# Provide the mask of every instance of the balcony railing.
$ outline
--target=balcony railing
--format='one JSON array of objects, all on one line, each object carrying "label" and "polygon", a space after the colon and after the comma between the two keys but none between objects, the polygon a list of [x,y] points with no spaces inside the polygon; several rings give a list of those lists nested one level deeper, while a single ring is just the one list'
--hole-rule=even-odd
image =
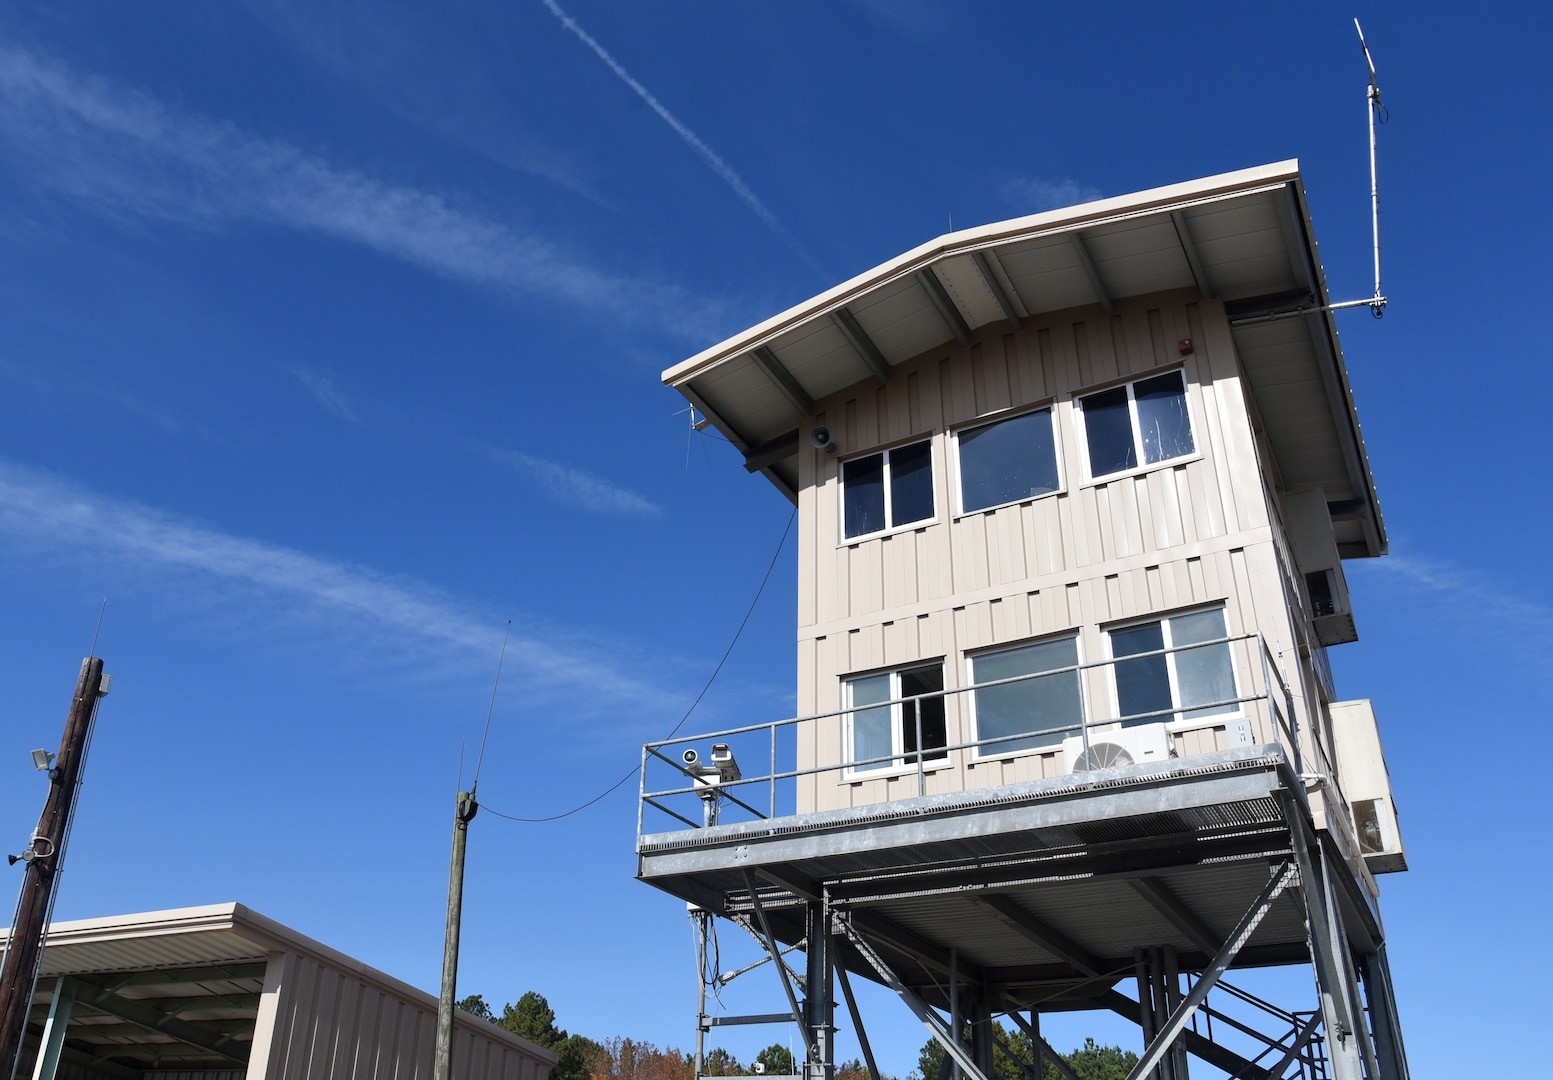
[{"label": "balcony railing", "polygon": [[[643,749],[637,835],[669,827],[663,816],[692,829],[720,823],[767,819],[826,806],[820,786],[876,787],[858,796],[853,804],[882,802],[939,792],[982,788],[970,766],[1058,755],[1064,772],[1091,776],[1097,771],[1096,746],[1117,743],[1117,732],[1156,726],[1152,741],[1167,747],[1170,760],[1184,764],[1205,751],[1181,752],[1191,732],[1243,731],[1252,745],[1278,744],[1299,774],[1312,774],[1331,777],[1317,741],[1302,739],[1294,694],[1262,636],[1249,634],[1215,639],[829,711],[647,743]],[[1033,716],[1030,729],[991,738],[925,746],[921,702],[942,698],[946,715],[967,721],[971,710],[949,707],[976,692],[1073,675],[1081,685],[1082,722],[1046,723]],[[1228,650],[1237,691],[1214,700],[1179,700],[1174,673],[1170,677],[1172,702],[1169,707],[1117,715],[1117,667],[1167,656],[1173,673],[1181,656],[1210,649]],[[915,738],[908,743],[905,730],[889,754],[858,759],[849,752],[850,717],[888,708],[894,725],[910,717]],[[728,759],[714,764],[712,747],[720,748]],[[1088,715],[1103,702],[1113,713]],[[1137,745],[1138,735],[1121,739]]]}]

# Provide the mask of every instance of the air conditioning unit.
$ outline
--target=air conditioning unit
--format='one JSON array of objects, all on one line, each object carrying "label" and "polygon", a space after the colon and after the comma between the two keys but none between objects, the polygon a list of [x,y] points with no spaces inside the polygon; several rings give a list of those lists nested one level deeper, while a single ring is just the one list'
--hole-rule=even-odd
[{"label": "air conditioning unit", "polygon": [[1173,757],[1173,742],[1163,722],[1090,733],[1087,753],[1081,736],[1070,737],[1063,742],[1065,768],[1068,773],[1088,771],[1163,761]]}]

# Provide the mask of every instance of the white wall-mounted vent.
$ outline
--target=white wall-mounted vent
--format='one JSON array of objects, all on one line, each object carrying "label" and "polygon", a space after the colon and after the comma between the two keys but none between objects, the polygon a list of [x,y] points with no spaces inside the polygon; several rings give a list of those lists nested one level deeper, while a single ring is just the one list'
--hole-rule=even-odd
[{"label": "white wall-mounted vent", "polygon": [[1376,720],[1369,700],[1361,700],[1331,703],[1329,710],[1336,753],[1339,788],[1350,809],[1360,853],[1372,873],[1401,872],[1408,868],[1400,832],[1398,818]]},{"label": "white wall-mounted vent", "polygon": [[1286,495],[1284,499],[1287,526],[1294,555],[1305,584],[1311,620],[1318,642],[1324,646],[1356,641],[1358,637],[1327,501],[1323,491],[1318,489]]},{"label": "white wall-mounted vent", "polygon": [[1173,756],[1172,740],[1163,723],[1155,723],[1129,728],[1090,732],[1087,752],[1081,736],[1070,737],[1063,742],[1065,772],[1069,773],[1164,761]]}]

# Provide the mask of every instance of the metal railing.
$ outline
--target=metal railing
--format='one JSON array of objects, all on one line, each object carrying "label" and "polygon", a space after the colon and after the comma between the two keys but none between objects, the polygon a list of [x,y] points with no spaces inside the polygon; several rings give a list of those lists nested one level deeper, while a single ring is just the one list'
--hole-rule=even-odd
[{"label": "metal railing", "polygon": [[[805,781],[817,785],[827,777],[852,786],[887,780],[889,791],[860,802],[885,802],[929,793],[928,777],[943,773],[959,779],[934,782],[934,791],[970,789],[964,754],[979,764],[1080,749],[1083,763],[1105,729],[1164,724],[1172,760],[1186,762],[1195,754],[1177,754],[1178,735],[1235,724],[1252,724],[1253,743],[1281,745],[1298,774],[1332,775],[1316,739],[1303,743],[1295,697],[1264,637],[1246,633],[833,710],[648,743],[643,748],[638,810],[638,836],[644,835],[648,808],[693,829],[727,821],[737,813],[745,820],[767,819],[798,810],[798,786]],[[1227,650],[1237,692],[1217,700],[1180,702],[1171,676],[1171,707],[1122,715],[1088,715],[1093,705],[1117,702],[1115,671],[1118,665],[1218,648]],[[951,705],[980,691],[1066,676],[1077,677],[1083,718],[1078,722],[1043,724],[1033,716],[1031,729],[984,739],[949,743]],[[896,748],[888,754],[856,759],[847,750],[849,718],[887,707],[893,728],[905,716],[913,719],[916,749]],[[740,765],[723,773],[706,764],[688,765],[680,749],[710,743],[729,748]],[[946,716],[945,745],[925,746],[922,702],[941,698]],[[800,764],[799,741],[804,741],[807,764]],[[968,720],[969,711],[957,708],[955,719]],[[751,764],[764,758],[764,770],[751,770]],[[900,780],[914,777],[915,783],[901,790]],[[663,787],[665,775],[676,781]]]}]

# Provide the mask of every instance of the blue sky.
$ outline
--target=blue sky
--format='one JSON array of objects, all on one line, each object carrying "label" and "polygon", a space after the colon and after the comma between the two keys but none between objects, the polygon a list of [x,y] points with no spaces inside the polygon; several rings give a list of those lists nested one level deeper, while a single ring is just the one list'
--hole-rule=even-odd
[{"label": "blue sky", "polygon": [[[1529,1031],[1547,1009],[1541,767],[1553,638],[1548,501],[1531,467],[1546,455],[1548,218],[1537,200],[1547,178],[1546,8],[1424,4],[1069,8],[932,2],[604,4],[593,0],[428,4],[262,0],[116,5],[10,3],[0,16],[0,820],[19,851],[44,797],[26,751],[54,745],[103,596],[110,599],[98,651],[117,680],[102,714],[57,913],[68,918],[235,899],[418,985],[435,987],[460,742],[468,780],[506,619],[514,626],[479,793],[486,807],[539,817],[590,799],[681,717],[729,642],[783,533],[790,507],[718,442],[695,436],[658,372],[729,334],[948,229],[1298,156],[1334,296],[1371,292],[1363,69],[1350,18],[1365,22],[1392,117],[1380,134],[1387,318],[1345,314],[1340,325],[1394,554],[1349,570],[1362,641],[1333,651],[1340,693],[1376,701],[1414,870],[1382,881],[1399,995],[1415,1076],[1527,1075],[1541,1055]],[[572,1030],[689,1045],[694,981],[684,907],[633,881],[631,783],[584,813],[544,827],[479,817],[472,832],[462,988],[499,1002],[539,988]],[[793,708],[794,553],[789,545],[740,645],[690,724],[703,729],[787,715]],[[879,1002],[881,1063],[903,1077],[923,1037],[901,1011]],[[1053,1034],[1066,1047],[1092,1029],[1075,1022]]]}]

